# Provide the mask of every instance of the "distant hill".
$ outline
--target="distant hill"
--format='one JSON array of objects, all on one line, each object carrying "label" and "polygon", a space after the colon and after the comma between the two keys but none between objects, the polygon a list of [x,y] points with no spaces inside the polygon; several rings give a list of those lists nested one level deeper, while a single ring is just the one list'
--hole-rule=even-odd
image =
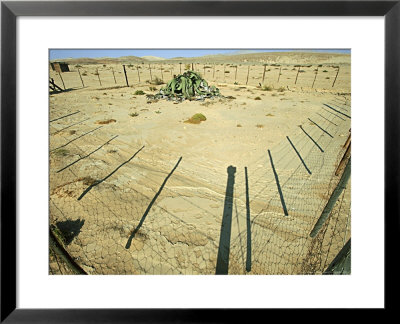
[{"label": "distant hill", "polygon": [[223,63],[232,64],[305,64],[340,64],[349,65],[351,60],[351,55],[347,54],[316,52],[306,51],[302,52],[298,51],[288,52],[251,52],[251,50],[242,50],[229,54],[208,55],[200,57],[177,57],[169,59],[165,59],[160,57],[150,56],[139,57],[133,56],[127,56],[116,58],[70,58],[50,61],[60,61],[71,64],[137,64],[155,62],[176,63],[193,63],[210,64],[214,63],[219,64]]},{"label": "distant hill", "polygon": [[105,57],[101,58],[71,58],[61,59],[51,60],[51,62],[55,62],[59,61],[61,62],[65,62],[72,65],[75,64],[84,64],[82,65],[89,64],[139,64],[143,62],[148,62],[146,59],[134,56],[122,56],[124,57],[114,58]]},{"label": "distant hill", "polygon": [[148,61],[162,61],[166,59],[164,58],[153,56],[144,56],[140,58],[147,60]]}]

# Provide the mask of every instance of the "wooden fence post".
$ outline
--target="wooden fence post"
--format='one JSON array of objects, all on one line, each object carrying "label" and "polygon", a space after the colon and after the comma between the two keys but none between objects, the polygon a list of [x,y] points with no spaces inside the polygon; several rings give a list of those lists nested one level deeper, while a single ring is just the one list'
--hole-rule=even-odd
[{"label": "wooden fence post", "polygon": [[346,186],[351,173],[351,157],[350,157],[345,168],[340,180],[329,199],[324,209],[321,214],[321,215],[311,232],[309,237],[315,237],[318,233],[329,216],[340,195]]},{"label": "wooden fence post", "polygon": [[264,64],[264,67],[262,79],[262,85],[264,82],[266,70],[266,64]]},{"label": "wooden fence post", "polygon": [[215,70],[215,63],[213,66],[213,78],[214,80]]},{"label": "wooden fence post", "polygon": [[246,80],[246,86],[248,84],[249,74],[250,68],[250,64],[248,67],[247,79]]},{"label": "wooden fence post", "polygon": [[299,74],[300,68],[299,66],[296,76],[295,83],[296,84],[297,83],[297,79]]},{"label": "wooden fence post", "polygon": [[79,69],[78,67],[78,71],[82,84],[82,86],[85,87],[84,84],[81,74]]},{"label": "wooden fence post", "polygon": [[151,69],[151,65],[149,64],[150,77],[150,81],[152,81],[152,74]]},{"label": "wooden fence post", "polygon": [[317,66],[317,71],[315,73],[315,77],[313,81],[312,88],[313,88],[315,82],[317,77],[318,72],[318,68]]},{"label": "wooden fence post", "polygon": [[281,72],[281,66],[280,68],[278,77],[278,81],[277,82],[279,83]]},{"label": "wooden fence post", "polygon": [[162,64],[161,64],[160,68],[161,76],[162,81],[164,79],[163,76],[163,71]]},{"label": "wooden fence post", "polygon": [[137,70],[139,83],[141,82],[140,77],[139,66],[137,66]]},{"label": "wooden fence post", "polygon": [[126,71],[125,65],[123,65],[124,72],[126,81],[127,87],[129,87],[128,79]]},{"label": "wooden fence post", "polygon": [[113,75],[113,77],[116,85],[116,82],[117,84],[114,71],[112,67],[111,67]]},{"label": "wooden fence post", "polygon": [[182,63],[179,63],[180,67],[180,74],[182,74],[181,69],[181,67]]},{"label": "wooden fence post", "polygon": [[100,86],[102,86],[102,85],[99,74],[98,69],[97,67],[96,70],[96,71],[98,78]]},{"label": "wooden fence post", "polygon": [[235,82],[237,79],[237,70],[238,66],[236,64],[235,69]]}]

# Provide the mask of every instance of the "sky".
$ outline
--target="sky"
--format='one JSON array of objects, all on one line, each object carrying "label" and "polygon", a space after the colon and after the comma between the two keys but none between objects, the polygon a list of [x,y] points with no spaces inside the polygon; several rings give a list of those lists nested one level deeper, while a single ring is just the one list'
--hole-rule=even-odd
[{"label": "sky", "polygon": [[[106,57],[115,58],[123,56],[135,56],[139,57],[146,56],[153,56],[165,58],[184,57],[197,57],[205,55],[228,54],[233,54],[239,51],[248,53],[259,52],[268,52],[291,51],[294,49],[50,49],[50,60],[72,58],[84,58],[82,57],[93,58]],[[305,51],[320,52],[343,53],[350,54],[350,49],[297,49],[294,51]]]}]

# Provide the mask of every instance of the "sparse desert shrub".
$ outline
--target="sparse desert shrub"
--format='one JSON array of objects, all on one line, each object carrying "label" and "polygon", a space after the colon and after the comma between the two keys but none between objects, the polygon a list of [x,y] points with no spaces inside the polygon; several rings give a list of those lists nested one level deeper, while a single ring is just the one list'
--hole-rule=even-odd
[{"label": "sparse desert shrub", "polygon": [[277,92],[284,92],[285,91],[285,87],[281,86],[281,87],[277,89]]},{"label": "sparse desert shrub", "polygon": [[161,79],[157,77],[155,77],[150,83],[154,85],[159,85],[164,84],[164,81]]},{"label": "sparse desert shrub", "polygon": [[150,89],[148,90],[152,91],[156,91],[157,89],[157,88],[152,86],[148,88]]},{"label": "sparse desert shrub", "polygon": [[325,79],[330,79],[330,77],[326,77]]},{"label": "sparse desert shrub", "polygon": [[134,94],[135,95],[143,95],[146,93],[144,91],[140,90],[136,90]]},{"label": "sparse desert shrub", "polygon": [[55,155],[60,156],[67,156],[69,155],[69,151],[67,149],[61,148],[54,151],[54,153]]},{"label": "sparse desert shrub", "polygon": [[261,124],[257,124],[256,127],[258,128],[262,128],[265,126]]},{"label": "sparse desert shrub", "polygon": [[98,71],[96,71],[92,74],[95,75],[99,75]]},{"label": "sparse desert shrub", "polygon": [[114,119],[107,119],[109,120],[97,121],[96,124],[104,125],[102,124],[109,124],[117,121]]},{"label": "sparse desert shrub", "polygon": [[75,65],[76,68],[80,68],[83,67],[79,64]]},{"label": "sparse desert shrub", "polygon": [[241,124],[237,124],[237,127],[242,127],[242,125]]},{"label": "sparse desert shrub", "polygon": [[201,122],[206,120],[206,117],[201,113],[196,113],[196,114],[192,116],[192,117],[185,121],[185,123],[198,124],[202,123]]},{"label": "sparse desert shrub", "polygon": [[253,99],[255,100],[261,100],[261,97],[258,96]]},{"label": "sparse desert shrub", "polygon": [[323,70],[324,73],[329,72],[327,70]]},{"label": "sparse desert shrub", "polygon": [[269,113],[265,115],[268,117],[273,116],[275,116],[273,114]]},{"label": "sparse desert shrub", "polygon": [[88,176],[78,179],[82,181],[84,185],[88,186],[92,185],[97,182],[97,180],[89,176]]},{"label": "sparse desert shrub", "polygon": [[130,113],[129,116],[133,117],[137,117],[139,114],[136,112],[132,113]]},{"label": "sparse desert shrub", "polygon": [[261,90],[266,91],[272,91],[273,89],[273,87],[269,85],[263,85],[261,89]]},{"label": "sparse desert shrub", "polygon": [[103,67],[106,67],[108,65],[104,64],[103,63]]},{"label": "sparse desert shrub", "polygon": [[82,76],[87,76],[87,71],[84,71],[82,74]]},{"label": "sparse desert shrub", "polygon": [[190,64],[185,64],[185,70],[190,70],[191,66]]},{"label": "sparse desert shrub", "polygon": [[226,71],[223,73],[230,73],[230,71]]},{"label": "sparse desert shrub", "polygon": [[238,81],[237,83],[235,80],[234,85],[238,85]]},{"label": "sparse desert shrub", "polygon": [[162,111],[159,110],[155,111],[155,113],[160,114],[161,112]]}]

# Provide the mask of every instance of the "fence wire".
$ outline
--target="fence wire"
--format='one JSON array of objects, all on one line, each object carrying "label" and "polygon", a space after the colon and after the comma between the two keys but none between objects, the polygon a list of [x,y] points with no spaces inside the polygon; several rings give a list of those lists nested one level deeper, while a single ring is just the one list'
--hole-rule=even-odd
[{"label": "fence wire", "polygon": [[[322,103],[320,111],[312,115],[291,135],[274,147],[267,147],[244,166],[234,166],[235,172],[228,174],[229,165],[212,168],[218,161],[199,162],[179,156],[179,152],[170,152],[143,145],[139,139],[133,143],[121,134],[106,135],[103,131],[108,125],[93,125],[96,118],[76,109],[59,111],[50,108],[50,195],[49,199],[50,225],[71,257],[87,274],[215,274],[218,263],[227,265],[227,274],[321,274],[351,236],[350,209],[350,181],[340,196],[322,230],[313,239],[309,235],[340,178],[335,172],[345,152],[344,144],[350,134],[350,103],[337,96],[334,102]],[[63,261],[50,247],[49,274],[74,274]],[[167,66],[162,70],[164,74],[176,70]],[[212,69],[205,69],[207,73],[212,73]]]}]

